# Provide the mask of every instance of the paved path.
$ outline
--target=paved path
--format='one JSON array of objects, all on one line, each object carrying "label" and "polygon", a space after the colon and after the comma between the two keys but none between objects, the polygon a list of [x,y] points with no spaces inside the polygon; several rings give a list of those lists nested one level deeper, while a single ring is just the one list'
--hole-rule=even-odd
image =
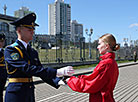
[{"label": "paved path", "polygon": [[114,98],[115,98],[117,102],[138,102],[138,65],[134,65],[134,66],[123,67],[119,69],[120,73],[119,75],[119,79],[116,87],[114,93]]}]

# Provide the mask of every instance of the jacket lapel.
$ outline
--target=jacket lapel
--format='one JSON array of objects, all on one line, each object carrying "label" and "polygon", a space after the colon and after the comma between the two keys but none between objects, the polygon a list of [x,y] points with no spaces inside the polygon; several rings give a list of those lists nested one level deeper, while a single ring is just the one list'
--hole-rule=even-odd
[{"label": "jacket lapel", "polygon": [[21,43],[18,39],[17,42],[20,46],[20,48],[23,54],[23,55],[26,60],[25,56],[26,57],[28,58],[26,59],[30,59],[29,52],[28,54],[27,50],[22,43]]}]

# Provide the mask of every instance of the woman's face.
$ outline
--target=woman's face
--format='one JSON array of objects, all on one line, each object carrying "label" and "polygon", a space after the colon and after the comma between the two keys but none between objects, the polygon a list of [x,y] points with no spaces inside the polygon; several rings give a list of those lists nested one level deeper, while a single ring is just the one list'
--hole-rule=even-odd
[{"label": "woman's face", "polygon": [[99,40],[98,45],[97,49],[98,49],[100,54],[104,55],[107,51],[108,47],[107,44],[100,39]]}]

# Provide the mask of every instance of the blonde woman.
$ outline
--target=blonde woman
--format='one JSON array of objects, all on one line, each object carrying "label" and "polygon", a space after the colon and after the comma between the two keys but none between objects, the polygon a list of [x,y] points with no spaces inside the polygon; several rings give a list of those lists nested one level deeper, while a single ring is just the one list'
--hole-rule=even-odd
[{"label": "blonde woman", "polygon": [[77,77],[75,77],[73,76],[68,79],[66,79],[66,81],[68,85],[72,90],[83,93],[89,93],[89,102],[115,102],[114,98],[113,97],[113,91],[115,87],[118,77],[119,73],[118,66],[115,60],[115,55],[114,51],[118,50],[120,47],[117,43],[116,45],[116,40],[114,36],[111,34],[105,34],[99,38],[99,40],[98,44],[99,44],[97,48],[102,56],[100,56],[101,61],[99,63],[96,67],[91,75],[81,75]]}]

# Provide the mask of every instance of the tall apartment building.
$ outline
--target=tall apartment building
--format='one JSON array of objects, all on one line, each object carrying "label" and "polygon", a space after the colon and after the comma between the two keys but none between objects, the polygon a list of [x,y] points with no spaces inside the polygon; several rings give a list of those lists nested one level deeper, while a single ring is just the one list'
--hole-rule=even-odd
[{"label": "tall apartment building", "polygon": [[29,8],[25,7],[21,7],[20,9],[14,12],[14,16],[20,18],[32,12],[33,11],[29,11]]},{"label": "tall apartment building", "polygon": [[80,39],[83,38],[83,25],[78,23],[76,20],[72,20],[71,23],[71,41],[78,42],[79,42]]},{"label": "tall apartment building", "polygon": [[64,3],[64,0],[55,0],[55,1],[53,4],[49,4],[48,7],[48,34],[50,35],[54,35],[59,34],[68,35],[66,36],[67,38],[70,37],[71,29],[70,23],[71,21],[71,6],[68,4]]}]

